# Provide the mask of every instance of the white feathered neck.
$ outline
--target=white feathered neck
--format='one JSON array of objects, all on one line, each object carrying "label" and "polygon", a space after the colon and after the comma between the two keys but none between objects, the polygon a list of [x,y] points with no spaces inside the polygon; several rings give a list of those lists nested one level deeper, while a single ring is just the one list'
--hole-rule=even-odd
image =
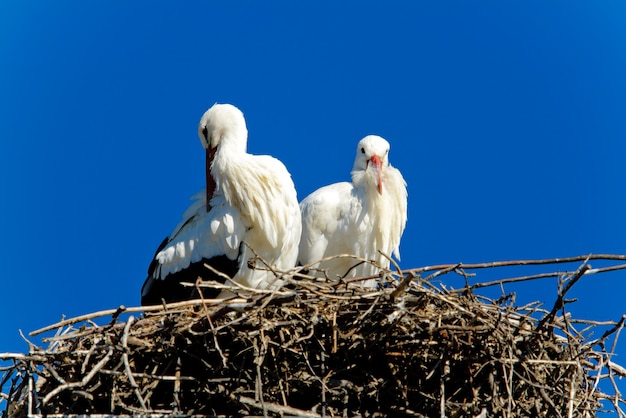
[{"label": "white feathered neck", "polygon": [[[371,226],[369,239],[375,244],[369,248],[376,248],[389,256],[394,255],[399,261],[400,257],[399,245],[407,220],[407,192],[406,183],[400,171],[389,164],[388,156],[389,144],[382,138],[372,135],[359,142],[354,167],[351,173],[354,192],[359,196],[363,206],[358,222],[369,222]],[[375,170],[368,166],[363,162],[370,157],[373,150],[368,148],[378,146],[375,153],[382,158],[381,176],[383,193],[379,193],[377,186],[377,178]],[[367,254],[367,258],[383,261],[384,257],[377,253]],[[370,213],[378,214],[370,219],[363,219]],[[387,265],[389,261],[385,261],[382,265]],[[360,153],[364,146],[365,153]]]},{"label": "white feathered neck", "polygon": [[[284,211],[285,205],[277,205],[273,207],[272,202],[285,199],[282,195],[285,191],[281,185],[280,178],[284,173],[276,169],[275,164],[284,167],[278,160],[268,156],[257,156],[231,150],[227,145],[227,138],[223,138],[223,141],[216,153],[216,157],[211,167],[211,172],[216,182],[216,192],[221,193],[229,204],[239,208],[247,226],[258,225],[263,229],[267,242],[274,248],[279,247],[278,237],[286,235],[281,226],[289,225],[288,218],[289,214]],[[295,196],[291,198],[298,200]]]}]

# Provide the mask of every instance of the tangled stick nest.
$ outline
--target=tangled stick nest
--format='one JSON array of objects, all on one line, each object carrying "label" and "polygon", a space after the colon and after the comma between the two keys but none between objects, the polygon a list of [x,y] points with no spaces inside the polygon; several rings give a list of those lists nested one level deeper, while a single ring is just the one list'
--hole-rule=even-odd
[{"label": "tangled stick nest", "polygon": [[[382,290],[375,291],[358,286],[362,278],[342,281],[318,280],[296,271],[287,287],[277,292],[248,292],[233,287],[240,297],[230,300],[191,301],[153,307],[115,309],[63,321],[30,334],[56,330],[47,350],[31,344],[29,354],[1,354],[0,358],[11,362],[1,383],[10,389],[2,395],[7,403],[4,417],[13,418],[36,414],[159,414],[299,416],[536,417],[595,417],[604,401],[622,418],[624,402],[614,379],[626,375],[626,370],[611,360],[625,317],[615,322],[575,321],[565,309],[567,291],[584,275],[626,268],[624,264],[591,270],[588,259],[626,260],[626,256],[600,256],[567,259],[437,266],[401,271],[381,270]],[[547,273],[480,283],[456,290],[434,285],[435,278],[454,272],[466,278],[471,270],[516,265],[535,264],[551,266],[565,261],[578,262],[576,271],[565,273]],[[515,307],[510,294],[494,300],[476,294],[477,288],[546,277],[559,277],[559,295],[550,310],[537,303]],[[601,337],[589,340],[590,329],[605,328]],[[609,396],[598,388],[607,381],[615,393]]]}]

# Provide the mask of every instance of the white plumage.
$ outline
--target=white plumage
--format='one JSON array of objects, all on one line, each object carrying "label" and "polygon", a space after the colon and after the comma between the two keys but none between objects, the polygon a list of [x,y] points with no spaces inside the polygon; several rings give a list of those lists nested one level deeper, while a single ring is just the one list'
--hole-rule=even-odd
[{"label": "white plumage", "polygon": [[[272,272],[248,268],[248,259],[258,255],[279,271],[293,268],[296,262],[301,231],[301,220],[295,187],[288,171],[280,161],[272,157],[247,154],[247,130],[244,117],[240,110],[229,104],[215,104],[202,116],[198,130],[199,136],[207,155],[207,188],[194,196],[195,200],[185,212],[180,223],[158,249],[148,271],[148,277],[142,289],[142,305],[189,299],[197,296],[194,288],[185,288],[178,283],[182,281],[195,282],[197,278],[225,281],[203,265],[208,264],[227,275],[243,286],[259,289],[274,289],[283,284],[282,280],[277,280]],[[206,297],[214,296],[216,292],[204,292]]]},{"label": "white plumage", "polygon": [[[302,235],[299,247],[299,262],[303,265],[315,262],[323,258],[344,254],[355,255],[375,262],[383,267],[389,267],[389,261],[380,251],[388,256],[394,255],[399,260],[399,244],[407,221],[407,194],[406,183],[400,172],[389,164],[388,155],[390,147],[388,142],[379,136],[368,135],[359,142],[352,172],[352,183],[344,182],[337,183],[320,188],[304,199],[300,205],[302,216]],[[358,262],[351,258],[342,257],[312,265],[314,269],[328,270],[329,277],[357,277],[377,274],[378,270],[371,263],[364,263],[350,270]],[[376,285],[375,279],[364,284],[371,287]]]}]

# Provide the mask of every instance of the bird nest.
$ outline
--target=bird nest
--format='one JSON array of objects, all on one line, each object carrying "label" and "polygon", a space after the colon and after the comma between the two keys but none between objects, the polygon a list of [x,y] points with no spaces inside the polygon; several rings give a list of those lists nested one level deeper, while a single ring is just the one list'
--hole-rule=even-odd
[{"label": "bird nest", "polygon": [[[624,403],[615,380],[626,373],[612,358],[625,317],[615,322],[575,321],[566,310],[566,292],[584,275],[625,268],[622,264],[591,270],[589,259],[626,260],[626,256],[592,256],[566,259],[466,265],[444,265],[401,271],[381,270],[381,290],[359,287],[360,278],[342,281],[313,279],[297,273],[281,291],[251,293],[233,289],[239,296],[230,300],[198,300],[151,307],[115,309],[66,320],[30,334],[55,331],[45,349],[30,343],[29,354],[0,354],[0,359],[11,362],[3,376],[5,418],[33,415],[74,414],[134,414],[306,416],[529,417],[591,417],[607,409],[624,417]],[[539,302],[515,307],[514,295],[503,293],[494,300],[478,294],[477,289],[546,277],[559,277],[559,291],[553,306],[544,309]],[[470,270],[534,264],[552,266],[564,262],[577,262],[574,271],[547,273],[469,284]],[[437,283],[444,274],[458,274],[468,282],[462,289],[452,289]],[[602,334],[591,340],[590,335],[600,329]]]}]

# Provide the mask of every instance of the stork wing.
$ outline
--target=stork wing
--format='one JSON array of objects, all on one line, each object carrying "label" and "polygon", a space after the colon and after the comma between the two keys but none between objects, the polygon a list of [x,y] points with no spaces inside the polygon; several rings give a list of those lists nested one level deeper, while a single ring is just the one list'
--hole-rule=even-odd
[{"label": "stork wing", "polygon": [[153,271],[148,273],[155,279],[163,279],[170,275],[178,272],[201,260],[224,256],[232,260],[237,260],[240,245],[246,234],[246,229],[237,208],[229,206],[221,195],[216,195],[211,201],[211,208],[207,213],[204,197],[204,190],[194,196],[195,200],[185,212],[181,223],[174,229],[167,242],[154,258],[155,264]]}]

